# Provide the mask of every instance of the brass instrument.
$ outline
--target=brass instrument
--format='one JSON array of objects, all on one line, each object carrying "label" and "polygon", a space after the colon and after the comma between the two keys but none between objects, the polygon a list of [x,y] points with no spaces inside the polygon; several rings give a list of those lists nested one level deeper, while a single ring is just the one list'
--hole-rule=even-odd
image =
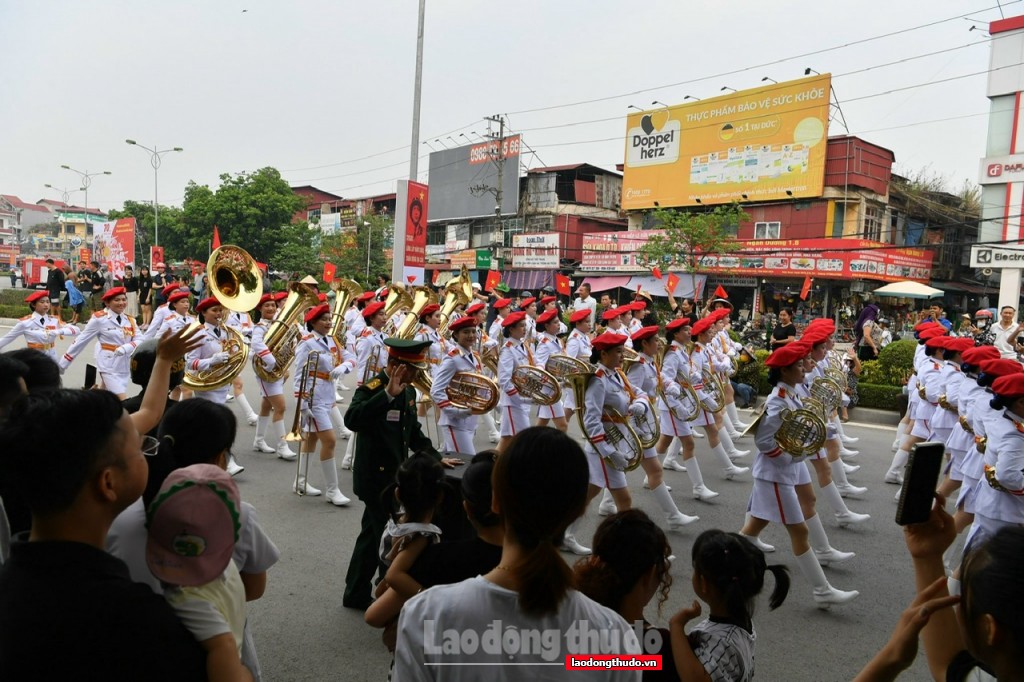
[{"label": "brass instrument", "polygon": [[[221,306],[231,311],[247,313],[256,306],[263,293],[261,274],[255,260],[246,251],[235,245],[224,245],[213,252],[207,262],[207,269],[210,291]],[[221,327],[226,336],[221,348],[231,356],[225,363],[206,370],[190,372],[187,368],[182,383],[186,388],[196,391],[216,390],[232,382],[241,372],[248,360],[249,348],[240,333],[231,327]],[[198,321],[191,326],[199,327]]]},{"label": "brass instrument", "polygon": [[418,286],[413,288],[413,302],[410,309],[394,334],[397,338],[409,340],[415,336],[419,327],[419,319],[423,309],[429,305],[437,302],[437,297],[436,293],[426,286]]},{"label": "brass instrument", "polygon": [[[679,384],[681,391],[678,399],[683,403],[685,413],[681,414],[673,409],[669,402],[669,398],[665,395],[663,386],[659,380],[659,393],[673,415],[681,421],[691,422],[696,420],[701,411],[701,401],[690,381],[688,376],[684,376],[683,372],[678,372],[674,380]],[[666,344],[660,347],[654,363],[656,369],[660,375],[666,354],[670,350],[670,346]]]},{"label": "brass instrument", "polygon": [[836,383],[842,392],[846,391],[848,387],[848,381],[847,374],[842,370],[830,367],[824,371],[824,377],[831,380]]},{"label": "brass instrument", "polygon": [[[628,472],[638,468],[643,459],[643,449],[639,437],[625,418],[617,411],[613,409],[605,409],[602,413],[602,422],[604,429],[605,440],[617,450],[626,449],[629,454],[627,465],[622,471]],[[585,373],[571,374],[565,376],[573,391],[577,406],[576,414],[581,431],[586,437],[587,433],[584,420],[586,386],[595,375],[594,371]],[[614,462],[607,458],[603,459],[614,468],[618,469]]]},{"label": "brass instrument", "polygon": [[410,383],[414,387],[418,390],[423,397],[422,401],[430,403],[432,402],[429,397],[432,387],[432,377],[426,367],[417,367],[417,372]]},{"label": "brass instrument", "polygon": [[918,394],[921,399],[927,401],[926,392],[924,385],[919,383],[918,390]]},{"label": "brass instrument", "polygon": [[962,428],[968,433],[973,435],[974,431],[972,427],[964,415],[959,415],[959,422]]},{"label": "brass instrument", "polygon": [[314,279],[312,284],[306,281],[294,282],[289,285],[290,292],[285,300],[277,317],[270,323],[269,328],[264,337],[264,342],[275,359],[275,366],[268,370],[260,356],[253,357],[253,370],[260,379],[267,382],[274,382],[282,380],[294,359],[295,350],[302,337],[302,330],[297,323],[307,308],[318,304],[317,292]]},{"label": "brass instrument", "polygon": [[545,370],[531,365],[520,365],[513,370],[511,377],[511,382],[522,396],[540,405],[549,406],[561,400],[561,388],[557,379],[551,374]]},{"label": "brass instrument", "polygon": [[378,375],[383,368],[379,363],[380,349],[375,348],[370,356],[368,356],[364,369],[364,373],[361,379],[361,384],[366,384]]},{"label": "brass instrument", "polygon": [[463,371],[455,373],[445,391],[453,407],[460,409],[470,409],[473,415],[480,415],[489,412],[497,405],[500,395],[500,390],[497,384],[491,379],[481,374]]},{"label": "brass instrument", "polygon": [[548,358],[544,369],[562,383],[568,384],[568,380],[571,375],[589,373],[594,371],[593,366],[589,363],[580,359],[563,354],[553,354]]},{"label": "brass instrument", "polygon": [[467,266],[462,265],[459,276],[449,282],[446,287],[446,295],[440,311],[441,321],[438,331],[442,337],[447,337],[452,312],[460,305],[466,306],[473,298],[472,283],[470,279]]},{"label": "brass instrument", "polygon": [[413,300],[406,290],[404,285],[399,282],[393,282],[390,287],[388,296],[385,303],[384,311],[386,322],[382,330],[385,336],[393,336],[396,331],[395,325],[393,321],[396,314],[402,309],[410,309],[413,305]]},{"label": "brass instrument", "polygon": [[345,347],[345,315],[352,301],[363,293],[363,289],[357,282],[347,279],[335,279],[330,284],[331,289],[335,292],[334,306],[332,310],[332,324],[329,334],[339,347]]},{"label": "brass instrument", "polygon": [[[314,392],[317,381],[317,369],[319,365],[320,351],[314,351],[309,353],[301,371],[299,387],[299,397],[296,403],[295,413],[291,430],[285,437],[285,441],[300,443],[299,447],[300,455],[296,461],[296,475],[293,493],[303,497],[306,493],[306,482],[308,478],[310,453],[304,458],[301,455],[303,437],[301,426],[301,410],[302,400],[306,399],[308,404]],[[299,469],[305,458],[305,472]],[[303,485],[298,485],[301,479]]]},{"label": "brass instrument", "polygon": [[985,478],[990,487],[1000,492],[1009,492],[999,481],[996,475],[996,468],[993,466],[985,464],[984,467],[984,472]]},{"label": "brass instrument", "polygon": [[702,368],[702,381],[704,385],[704,389],[714,403],[714,407],[705,406],[711,413],[720,413],[725,407],[725,389],[716,371],[711,370],[706,363]]},{"label": "brass instrument", "polygon": [[630,367],[640,360],[640,354],[636,350],[623,346],[623,357],[621,367],[624,373],[628,373]]},{"label": "brass instrument", "polygon": [[823,446],[827,437],[826,423],[815,410],[805,407],[794,410],[783,410],[782,415],[783,421],[775,436],[776,444],[796,459],[800,459],[817,453]]},{"label": "brass instrument", "polygon": [[743,437],[751,433],[756,433],[759,425],[767,413],[767,402],[747,426],[747,427],[740,432],[740,437]]},{"label": "brass instrument", "polygon": [[[659,418],[653,404],[648,402],[647,409],[643,415],[638,417],[630,416],[631,424],[639,439],[642,448],[647,449],[655,446],[661,436]],[[629,382],[626,371],[620,367],[617,371],[624,382],[631,403],[637,399],[637,394]]]},{"label": "brass instrument", "polygon": [[480,363],[493,374],[497,375],[498,368],[499,350],[497,344],[484,349],[480,356]]},{"label": "brass instrument", "polygon": [[819,377],[815,379],[810,388],[810,397],[819,402],[822,406],[823,411],[822,415],[825,421],[828,421],[829,416],[837,409],[841,406],[842,401],[843,391],[839,384],[827,377]]}]

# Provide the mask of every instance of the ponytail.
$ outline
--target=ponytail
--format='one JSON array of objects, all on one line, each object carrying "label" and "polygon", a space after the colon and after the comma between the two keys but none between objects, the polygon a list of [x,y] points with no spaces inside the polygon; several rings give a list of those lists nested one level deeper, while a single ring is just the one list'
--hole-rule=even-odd
[{"label": "ponytail", "polygon": [[782,604],[789,591],[790,584],[787,567],[780,565],[766,566],[764,553],[744,537],[736,533],[726,533],[720,530],[709,530],[699,535],[693,546],[692,554],[695,573],[712,585],[725,602],[729,616],[739,621],[750,621],[754,611],[754,598],[763,590],[765,573],[771,571],[776,583],[769,601],[770,608],[774,609]]}]

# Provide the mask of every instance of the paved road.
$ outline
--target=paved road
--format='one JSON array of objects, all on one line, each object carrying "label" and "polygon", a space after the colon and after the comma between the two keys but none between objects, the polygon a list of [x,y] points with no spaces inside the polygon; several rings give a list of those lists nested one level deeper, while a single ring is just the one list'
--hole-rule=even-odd
[{"label": "paved road", "polygon": [[[356,499],[349,508],[336,509],[319,498],[300,498],[289,492],[295,465],[250,450],[255,429],[241,421],[234,454],[247,469],[237,478],[242,496],[256,506],[262,523],[282,552],[281,561],[270,572],[267,592],[249,611],[267,680],[385,680],[389,658],[376,631],[363,624],[361,613],[341,607],[344,575],[358,526],[362,506]],[[852,604],[826,612],[815,609],[808,585],[796,569],[784,530],[770,525],[762,537],[780,549],[768,559],[790,566],[794,586],[785,604],[775,612],[768,611],[766,599],[759,600],[755,621],[759,639],[756,658],[758,680],[849,681],[886,640],[898,615],[913,596],[913,580],[900,529],[893,523],[895,487],[880,482],[891,457],[892,429],[851,422],[847,432],[859,438],[861,471],[850,479],[870,489],[863,500],[849,502],[854,511],[870,513],[873,518],[862,529],[842,530],[825,523],[834,547],[859,554],[843,567],[825,570],[831,581],[839,588],[861,590],[861,597]],[[678,559],[671,568],[675,583],[661,612],[653,605],[647,609],[647,619],[662,626],[677,609],[693,600],[689,556],[691,540],[708,527],[737,530],[742,523],[750,481],[722,481],[708,458],[706,441],[697,441],[707,483],[722,495],[711,503],[698,503],[683,493],[690,487],[685,472],[666,473],[682,511],[701,515],[701,521],[669,536]],[[658,512],[649,494],[640,487],[642,471],[630,475],[635,504],[654,516]],[[65,373],[65,386],[82,386],[85,365],[79,360]],[[929,678],[922,656],[901,680],[925,680]],[[600,519],[593,507],[586,515],[581,536],[589,540]],[[254,377],[248,369],[244,375],[250,403],[257,403]],[[351,472],[341,471],[341,489],[351,497]],[[316,486],[323,478],[315,464],[310,475]],[[823,502],[818,501],[823,520],[830,518]],[[338,462],[345,442],[339,441]],[[477,447],[489,447],[482,438]]]}]

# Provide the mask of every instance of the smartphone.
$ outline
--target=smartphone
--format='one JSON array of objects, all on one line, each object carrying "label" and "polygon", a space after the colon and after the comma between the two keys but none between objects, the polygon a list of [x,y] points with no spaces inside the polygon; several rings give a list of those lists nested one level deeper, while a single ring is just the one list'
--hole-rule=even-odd
[{"label": "smartphone", "polygon": [[899,526],[928,521],[935,498],[935,494],[942,465],[945,448],[944,442],[923,442],[913,446],[905,469],[904,482],[900,495],[895,520]]}]

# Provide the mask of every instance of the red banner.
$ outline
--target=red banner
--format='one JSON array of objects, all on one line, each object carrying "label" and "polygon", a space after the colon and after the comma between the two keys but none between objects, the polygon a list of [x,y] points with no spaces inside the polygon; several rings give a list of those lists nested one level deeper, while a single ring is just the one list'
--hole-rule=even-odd
[{"label": "red banner", "polygon": [[89,248],[83,247],[79,249],[79,263],[87,263],[91,262],[92,258],[92,250]]},{"label": "red banner", "polygon": [[555,274],[556,290],[560,295],[569,296],[572,294],[570,280],[568,276],[560,274]]},{"label": "red banner", "polygon": [[801,300],[806,300],[808,296],[812,286],[813,280],[809,277],[805,277],[801,290],[800,297]]},{"label": "red banner", "polygon": [[406,216],[405,255],[405,266],[423,268],[425,264],[426,239],[429,199],[429,189],[427,185],[410,181],[408,185],[408,202]]},{"label": "red banner", "polygon": [[213,230],[212,248],[215,250],[221,247],[221,241],[217,225],[214,225]]},{"label": "red banner", "polygon": [[487,276],[484,287],[485,291],[489,292],[493,291],[495,286],[501,282],[501,276],[500,272],[493,270],[488,270]]},{"label": "red banner", "polygon": [[156,266],[159,263],[164,263],[164,248],[160,246],[150,246],[150,268],[151,272],[155,272]]}]

